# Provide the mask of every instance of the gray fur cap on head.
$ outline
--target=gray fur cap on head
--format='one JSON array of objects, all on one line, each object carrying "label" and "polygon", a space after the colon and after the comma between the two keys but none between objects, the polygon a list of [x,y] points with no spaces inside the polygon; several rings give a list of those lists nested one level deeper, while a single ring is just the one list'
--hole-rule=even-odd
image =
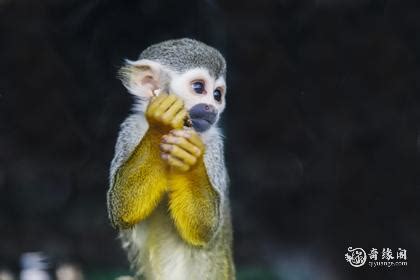
[{"label": "gray fur cap on head", "polygon": [[222,76],[226,77],[226,63],[224,58],[218,50],[199,41],[187,38],[183,38],[181,39],[177,39],[165,41],[157,44],[152,45],[145,49],[140,55],[139,59],[147,59],[156,61],[172,69],[177,72],[182,73],[190,69],[199,67],[208,69],[210,74],[215,78]]}]

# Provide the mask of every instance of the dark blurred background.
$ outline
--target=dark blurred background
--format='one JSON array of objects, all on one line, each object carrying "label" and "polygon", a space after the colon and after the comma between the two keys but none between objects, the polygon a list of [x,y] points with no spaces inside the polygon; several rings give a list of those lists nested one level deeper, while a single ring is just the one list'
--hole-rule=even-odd
[{"label": "dark blurred background", "polygon": [[[68,261],[79,265],[88,275],[128,271],[128,263],[107,217],[105,194],[108,186],[108,170],[120,124],[130,111],[132,99],[115,76],[124,58],[135,59],[146,46],[169,38],[190,37],[201,40],[220,49],[228,61],[228,106],[224,116],[223,126],[226,136],[226,155],[231,178],[231,195],[235,233],[235,257],[240,279],[330,280],[341,279],[420,279],[420,243],[420,182],[419,178],[420,118],[420,36],[420,3],[415,0],[331,0],[191,1],[43,0],[0,0],[0,266],[18,272],[20,254],[30,251],[43,251],[56,263]],[[343,257],[349,247],[407,249],[408,267],[352,268]],[[99,279],[113,279],[103,274]]]}]

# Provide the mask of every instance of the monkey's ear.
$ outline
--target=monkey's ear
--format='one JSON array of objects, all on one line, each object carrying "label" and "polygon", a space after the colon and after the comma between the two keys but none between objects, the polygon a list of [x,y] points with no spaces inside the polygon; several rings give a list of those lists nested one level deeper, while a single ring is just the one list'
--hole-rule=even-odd
[{"label": "monkey's ear", "polygon": [[119,73],[119,77],[123,83],[130,93],[137,96],[143,100],[147,100],[153,96],[153,91],[162,87],[163,81],[166,75],[164,69],[162,65],[156,62],[145,59],[141,59],[143,60],[133,61],[127,60],[124,66],[120,69]]}]

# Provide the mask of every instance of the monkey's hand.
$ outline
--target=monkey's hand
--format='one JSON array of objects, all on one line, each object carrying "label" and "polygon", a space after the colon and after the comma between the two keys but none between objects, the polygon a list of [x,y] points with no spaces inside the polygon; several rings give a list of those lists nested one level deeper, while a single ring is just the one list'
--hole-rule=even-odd
[{"label": "monkey's hand", "polygon": [[162,136],[162,141],[160,145],[162,159],[167,162],[170,167],[178,171],[183,172],[188,171],[195,166],[202,157],[205,150],[205,146],[201,139],[195,131],[191,129],[186,129],[184,130],[172,130],[169,134]]},{"label": "monkey's hand", "polygon": [[182,238],[191,245],[203,247],[211,240],[217,228],[219,220],[219,198],[209,179],[203,159],[205,151],[205,146],[200,137],[193,129],[185,129],[183,130],[172,130],[169,134],[162,137],[161,150],[161,157],[166,162],[169,167],[168,177],[169,197],[169,208],[175,225]]},{"label": "monkey's hand", "polygon": [[172,129],[178,129],[183,127],[184,121],[188,114],[183,102],[180,98],[173,94],[160,93],[160,95],[152,99],[146,111],[146,118],[149,124],[150,129],[163,134],[167,132]]}]

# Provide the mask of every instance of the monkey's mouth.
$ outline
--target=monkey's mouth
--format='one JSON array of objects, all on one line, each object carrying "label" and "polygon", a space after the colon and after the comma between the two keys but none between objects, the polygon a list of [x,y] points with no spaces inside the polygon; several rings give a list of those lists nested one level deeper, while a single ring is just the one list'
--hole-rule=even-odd
[{"label": "monkey's mouth", "polygon": [[203,132],[207,130],[211,127],[212,123],[211,124],[208,120],[202,119],[191,119],[192,127],[198,132]]},{"label": "monkey's mouth", "polygon": [[190,112],[190,118],[192,126],[197,132],[203,132],[209,129],[215,122],[217,118],[217,114],[213,113],[199,114],[201,115],[195,114],[191,114]]}]

